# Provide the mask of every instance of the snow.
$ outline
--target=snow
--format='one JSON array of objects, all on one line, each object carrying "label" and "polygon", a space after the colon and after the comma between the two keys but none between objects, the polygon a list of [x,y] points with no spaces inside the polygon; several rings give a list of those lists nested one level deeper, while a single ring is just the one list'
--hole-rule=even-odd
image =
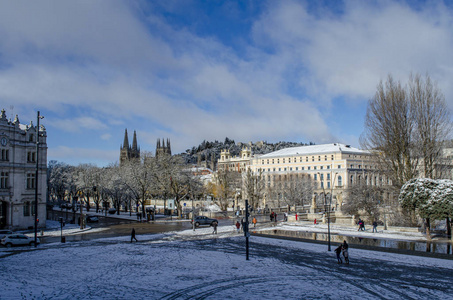
[{"label": "snow", "polygon": [[[0,299],[244,299],[248,298],[269,299],[332,299],[336,298],[357,299],[431,298],[436,299],[451,298],[452,294],[449,288],[452,282],[453,260],[388,253],[350,248],[351,265],[337,265],[334,252],[327,252],[324,245],[251,236],[250,260],[245,259],[245,237],[237,232],[233,225],[219,226],[217,235],[212,235],[212,227],[159,234],[137,235],[139,242],[130,244],[130,236],[107,238],[62,244],[56,243],[43,244],[36,248],[0,248],[0,267],[3,271],[0,277]],[[276,226],[286,230],[317,230],[325,232],[325,225],[289,224]],[[420,233],[396,232],[383,233],[384,237],[404,239],[420,238]],[[353,234],[354,227],[333,226],[332,230],[345,234]],[[59,225],[53,222],[47,227],[54,227],[45,235],[60,234]],[[77,234],[79,227],[66,225],[64,234]],[[267,230],[277,228],[273,226],[261,228]],[[431,278],[438,273],[440,278]]]},{"label": "snow", "polygon": [[322,154],[342,152],[353,153],[359,155],[367,155],[371,154],[367,151],[363,150],[343,144],[337,143],[327,144],[304,146],[287,148],[276,151],[263,155],[259,157],[261,159],[277,157],[286,156],[303,155]]}]

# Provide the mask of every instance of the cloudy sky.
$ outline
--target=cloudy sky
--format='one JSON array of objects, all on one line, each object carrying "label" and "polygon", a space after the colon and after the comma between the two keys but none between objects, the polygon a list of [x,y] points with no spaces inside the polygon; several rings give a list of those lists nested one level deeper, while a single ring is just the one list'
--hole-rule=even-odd
[{"label": "cloudy sky", "polygon": [[36,110],[46,117],[41,121],[48,130],[48,160],[57,160],[72,164],[95,163],[101,166],[117,161],[126,127],[130,135],[136,130],[141,151],[154,151],[157,138],[171,139],[173,153],[181,153],[205,140],[223,140],[228,137],[237,141],[287,141],[325,143],[342,142],[358,146],[358,139],[362,131],[367,102],[374,94],[377,84],[390,73],[397,79],[405,83],[411,72],[424,74],[428,72],[445,94],[449,107],[453,107],[453,5],[439,1],[238,1],[113,1],[55,1],[0,1],[0,105],[12,119],[18,113],[21,123],[36,122]]}]

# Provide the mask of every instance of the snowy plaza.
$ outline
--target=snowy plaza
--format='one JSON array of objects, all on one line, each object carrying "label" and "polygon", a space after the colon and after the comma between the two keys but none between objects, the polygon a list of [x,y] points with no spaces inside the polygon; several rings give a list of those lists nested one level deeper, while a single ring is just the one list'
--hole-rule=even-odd
[{"label": "snowy plaza", "polygon": [[[244,236],[236,232],[232,226],[219,226],[217,235],[212,234],[212,228],[200,228],[195,231],[189,230],[159,234],[137,235],[138,242],[130,243],[130,236],[97,239],[79,242],[42,244],[36,248],[0,248],[0,266],[5,276],[1,277],[1,299],[251,299],[426,299],[451,299],[453,295],[451,288],[453,281],[453,260],[356,249],[350,244],[350,264],[337,264],[334,251],[328,252],[327,245],[250,236],[250,259],[246,261]],[[404,239],[411,239],[410,235],[399,235]]]}]

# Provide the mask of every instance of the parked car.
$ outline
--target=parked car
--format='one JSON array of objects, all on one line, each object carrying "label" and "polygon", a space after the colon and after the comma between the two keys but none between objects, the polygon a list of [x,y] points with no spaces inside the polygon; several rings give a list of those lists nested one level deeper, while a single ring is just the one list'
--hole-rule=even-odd
[{"label": "parked car", "polygon": [[207,225],[211,226],[215,224],[218,224],[218,220],[216,219],[209,218],[205,216],[198,216],[195,218],[196,219],[191,221],[191,225],[194,221],[195,227],[199,227],[201,225]]},{"label": "parked car", "polygon": [[109,214],[115,214],[116,213],[116,209],[114,208],[110,208],[108,211]]},{"label": "parked car", "polygon": [[0,239],[7,235],[14,234],[14,232],[10,230],[0,230]]},{"label": "parked car", "polygon": [[[34,238],[29,237],[23,234],[12,234],[4,236],[0,241],[0,244],[6,246],[6,247],[17,246],[29,245],[32,246],[35,244]],[[38,245],[40,243],[39,239],[38,237],[37,241]]]},{"label": "parked car", "polygon": [[87,215],[86,217],[86,221],[89,223],[99,222],[99,220],[97,216],[91,215]]}]

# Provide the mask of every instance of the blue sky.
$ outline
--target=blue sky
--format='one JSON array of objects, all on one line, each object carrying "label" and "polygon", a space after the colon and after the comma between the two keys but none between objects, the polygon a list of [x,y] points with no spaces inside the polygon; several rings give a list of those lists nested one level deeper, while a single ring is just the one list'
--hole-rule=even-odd
[{"label": "blue sky", "polygon": [[290,141],[323,143],[341,142],[359,146],[358,139],[362,131],[367,102],[374,94],[377,84],[390,73],[404,83],[412,72],[429,73],[443,91],[449,107],[453,108],[453,7],[448,3],[436,1],[126,1],[0,1],[0,104],[12,118],[18,113],[21,123],[35,122],[37,109],[46,117],[42,121],[48,132],[48,160],[57,160],[72,164],[93,163],[102,166],[117,161],[126,127],[131,136],[136,129],[141,151],[154,151],[157,138],[171,139],[173,153],[179,153],[206,140],[223,140],[228,137],[237,141]]}]

